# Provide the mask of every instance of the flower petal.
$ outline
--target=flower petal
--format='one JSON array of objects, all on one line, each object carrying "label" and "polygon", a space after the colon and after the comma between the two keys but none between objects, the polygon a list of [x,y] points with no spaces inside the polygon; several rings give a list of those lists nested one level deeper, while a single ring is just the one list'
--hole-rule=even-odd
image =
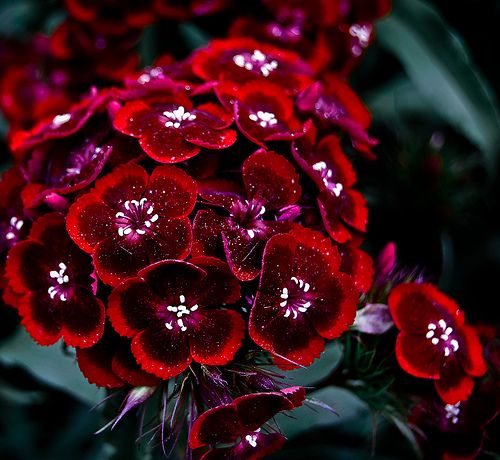
[{"label": "flower petal", "polygon": [[224,149],[228,148],[236,142],[237,136],[237,132],[231,129],[216,130],[200,123],[193,123],[181,128],[185,140],[197,146],[209,149]]},{"label": "flower petal", "polygon": [[461,365],[467,374],[475,377],[479,377],[485,374],[487,370],[487,368],[483,353],[483,347],[480,341],[477,333],[474,328],[467,326],[463,326],[460,330],[460,338],[462,342],[462,346],[465,348],[464,352],[459,354]]},{"label": "flower petal", "polygon": [[192,254],[194,257],[204,255],[218,257],[224,256],[224,250],[222,243],[221,234],[226,227],[226,218],[221,216],[220,216],[211,210],[199,210],[196,214],[193,224],[193,235]]},{"label": "flower petal", "polygon": [[189,445],[193,450],[207,445],[213,445],[219,443],[233,443],[237,438],[243,434],[244,430],[235,407],[233,404],[215,407],[206,411],[198,417],[192,427],[189,438]]},{"label": "flower petal", "polygon": [[192,230],[190,220],[186,218],[170,219],[159,218],[149,231],[144,236],[144,244],[147,250],[149,263],[153,263],[161,260],[170,259],[184,259],[189,254],[192,240]]},{"label": "flower petal", "polygon": [[399,365],[408,373],[416,377],[431,379],[439,379],[443,356],[441,350],[432,344],[424,335],[410,334],[402,331],[397,337],[396,346],[396,355]]},{"label": "flower petal", "polygon": [[286,396],[279,392],[270,392],[268,393],[256,393],[242,396],[235,399],[233,403],[235,406],[241,421],[245,430],[249,432],[257,430],[269,420],[275,416],[280,412],[287,410],[291,410],[295,407],[292,403]]},{"label": "flower petal", "polygon": [[144,386],[153,387],[159,384],[160,380],[156,377],[142,370],[136,361],[129,348],[122,346],[116,352],[111,363],[111,369],[116,375],[129,384],[136,387],[139,386]]},{"label": "flower petal", "polygon": [[456,357],[453,355],[446,359],[445,358],[441,371],[441,378],[435,382],[435,386],[438,393],[442,400],[447,404],[456,404],[457,402],[466,400],[471,394],[474,386],[474,382],[473,378],[464,373]]}]

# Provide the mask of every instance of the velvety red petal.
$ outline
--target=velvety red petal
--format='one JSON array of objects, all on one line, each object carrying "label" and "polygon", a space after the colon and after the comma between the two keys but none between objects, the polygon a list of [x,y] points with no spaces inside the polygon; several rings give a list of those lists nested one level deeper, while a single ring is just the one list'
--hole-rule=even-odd
[{"label": "velvety red petal", "polygon": [[130,350],[122,347],[115,354],[111,363],[111,368],[114,373],[123,380],[133,386],[151,386],[149,387],[157,386],[161,381],[156,377],[142,370],[136,361]]},{"label": "velvety red petal", "polygon": [[196,202],[197,194],[197,187],[196,183],[190,176],[180,169],[173,166],[161,166],[156,168],[151,175],[148,187],[143,197],[148,199],[153,205],[155,214],[156,212],[162,217],[185,217],[192,211]]},{"label": "velvety red petal", "polygon": [[141,331],[147,328],[155,318],[155,312],[164,303],[144,280],[140,278],[132,278],[125,281],[115,288],[109,297],[108,302],[108,314],[114,329],[122,336],[132,337]]},{"label": "velvety red petal", "polygon": [[181,128],[185,140],[200,147],[203,147],[209,149],[223,149],[228,148],[236,142],[237,136],[237,132],[231,129],[216,130],[200,123],[193,123]]},{"label": "velvety red petal", "polygon": [[89,383],[102,387],[109,388],[118,388],[124,386],[125,382],[113,372],[111,366],[114,348],[109,347],[109,342],[101,340],[93,346],[88,348],[76,350],[76,357],[79,368]]},{"label": "velvety red petal", "polygon": [[338,248],[342,258],[340,271],[346,273],[352,277],[356,286],[361,292],[366,293],[372,286],[374,274],[374,268],[373,259],[365,252],[357,248],[346,246]]},{"label": "velvety red petal", "polygon": [[459,353],[461,365],[467,374],[475,377],[479,377],[485,374],[487,370],[487,368],[483,352],[483,347],[479,339],[479,337],[475,329],[469,326],[463,326],[459,331],[461,342],[462,340],[462,345],[465,349],[463,353]]},{"label": "velvety red petal", "polygon": [[149,263],[153,263],[161,260],[170,259],[184,259],[190,252],[192,237],[192,230],[190,220],[187,218],[169,219],[159,218],[144,237],[143,243],[147,250]]},{"label": "velvety red petal", "polygon": [[113,121],[113,124],[116,129],[124,134],[136,137],[141,137],[144,133],[145,127],[151,124],[159,127],[160,125],[159,121],[160,114],[142,101],[136,100],[127,103],[117,112]]},{"label": "velvety red petal", "polygon": [[214,445],[218,443],[230,443],[236,441],[237,438],[243,434],[244,430],[235,407],[233,404],[217,407],[206,411],[198,417],[192,427],[189,438],[189,445],[193,450],[207,445]]},{"label": "velvety red petal", "polygon": [[397,337],[396,348],[396,355],[399,365],[408,373],[416,377],[431,379],[439,379],[443,356],[441,350],[435,346],[423,335],[409,334],[405,332],[401,332]]},{"label": "velvety red petal", "polygon": [[199,322],[196,328],[189,332],[189,339],[191,354],[194,360],[202,364],[215,365],[223,365],[232,360],[235,354],[240,347],[245,334],[246,324],[241,315],[236,312],[228,310],[205,310],[200,312]]},{"label": "velvety red petal", "polygon": [[[245,437],[240,443],[232,449],[232,453],[233,457],[229,457],[248,460],[256,460],[265,458],[275,452],[279,451],[283,446],[286,440],[286,439],[281,433],[266,433],[258,432],[254,434],[251,434],[252,438],[252,442],[256,444],[256,447],[250,444]],[[211,451],[214,452],[221,449],[217,449]]]},{"label": "velvety red petal", "polygon": [[234,120],[231,112],[227,111],[220,105],[209,102],[198,106],[194,111],[197,117],[197,121],[198,121],[214,129],[224,129],[228,127],[232,124]]},{"label": "velvety red petal", "polygon": [[64,340],[69,346],[85,348],[94,345],[101,337],[104,331],[105,315],[104,306],[100,300],[94,296],[90,290],[77,289],[66,302],[60,304],[62,319]]},{"label": "velvety red petal", "polygon": [[233,401],[233,405],[235,406],[245,431],[254,431],[258,429],[281,411],[290,410],[294,409],[294,406],[288,398],[279,392],[271,392],[267,393],[256,393],[242,396],[237,398]]},{"label": "velvety red petal", "polygon": [[126,201],[135,200],[139,201],[147,187],[148,181],[148,175],[145,169],[138,165],[133,163],[129,163],[115,169],[109,174],[96,182],[95,190],[92,193],[96,194],[103,202],[112,208],[121,208]]},{"label": "velvety red petal", "polygon": [[438,393],[442,400],[447,404],[456,404],[457,402],[466,400],[471,394],[474,386],[474,382],[473,378],[464,373],[456,358],[453,356],[444,361],[441,371],[440,379],[435,382],[435,386]]},{"label": "velvety red petal", "polygon": [[162,325],[147,329],[140,333],[133,339],[131,349],[137,361],[146,372],[153,374],[162,379],[168,379],[177,375],[186,369],[192,361],[188,341],[187,334],[179,333],[178,330],[169,330]]},{"label": "velvety red petal", "polygon": [[73,240],[80,248],[89,253],[93,252],[95,245],[116,231],[112,223],[114,217],[116,212],[97,197],[93,193],[89,193],[80,197],[71,207],[68,214],[66,222],[67,230]]},{"label": "velvety red petal", "polygon": [[318,197],[318,206],[325,228],[330,236],[338,243],[345,243],[352,239],[351,233],[341,219],[339,213],[339,200],[332,197],[330,192],[326,191],[321,191]]},{"label": "velvety red petal", "polygon": [[259,151],[254,153],[244,161],[242,168],[242,174],[248,197],[252,199],[257,199],[263,202],[267,209],[278,209],[296,203],[299,199],[301,195],[301,188],[299,184],[299,177],[290,162],[284,157],[273,152]]},{"label": "velvety red petal", "polygon": [[340,208],[340,216],[349,226],[361,232],[365,232],[368,221],[368,210],[366,204],[366,200],[362,194],[355,190],[349,189],[343,195],[342,204]]},{"label": "velvety red petal", "polygon": [[193,233],[192,254],[194,257],[202,255],[217,257],[224,257],[224,249],[222,245],[221,233],[226,227],[226,218],[218,215],[211,210],[199,210],[196,215],[193,224]]},{"label": "velvety red petal", "polygon": [[425,335],[428,330],[428,324],[432,322],[436,323],[441,319],[445,319],[446,322],[453,322],[458,325],[463,324],[463,314],[456,303],[431,284],[403,283],[395,287],[391,292],[389,296],[388,302],[393,319],[396,325],[399,329],[412,333],[418,333]]},{"label": "velvety red petal", "polygon": [[338,272],[336,276],[320,279],[318,279],[314,287],[322,295],[313,301],[313,305],[307,312],[307,314],[318,333],[325,338],[330,339],[337,337],[346,330],[353,324],[356,314],[359,295],[355,288],[353,280],[348,276]]}]

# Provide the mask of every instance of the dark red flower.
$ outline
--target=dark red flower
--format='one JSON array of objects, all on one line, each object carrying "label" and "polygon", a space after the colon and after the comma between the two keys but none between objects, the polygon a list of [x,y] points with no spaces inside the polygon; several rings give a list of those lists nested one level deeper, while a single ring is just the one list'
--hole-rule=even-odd
[{"label": "dark red flower", "polygon": [[366,131],[371,125],[371,116],[369,111],[349,85],[333,74],[330,73],[323,77],[323,83],[316,82],[304,90],[297,98],[297,107],[305,113],[314,117],[321,125],[326,127],[337,126],[349,135],[354,147],[370,159],[374,158],[371,148],[379,142],[374,139],[370,138]]},{"label": "dark red flower", "polygon": [[338,247],[342,259],[340,267],[340,271],[346,273],[352,277],[356,286],[361,292],[366,293],[371,287],[373,283],[374,269],[373,259],[365,251],[353,246],[343,245]]},{"label": "dark red flower", "polygon": [[260,430],[262,426],[280,412],[291,410],[302,405],[305,398],[305,392],[303,388],[297,387],[290,387],[277,392],[258,393],[241,396],[235,399],[229,404],[221,405],[206,411],[198,417],[192,427],[189,438],[189,444],[192,449],[196,449],[206,446],[214,446],[218,444],[234,444],[228,447],[213,448],[202,456],[202,460],[229,459],[254,460],[262,458],[280,449],[285,441],[284,436],[278,433],[265,433]]},{"label": "dark red flower", "polygon": [[356,175],[352,165],[343,152],[338,136],[329,135],[317,142],[316,137],[316,129],[312,128],[300,139],[292,144],[292,153],[296,161],[318,186],[320,192],[317,199],[319,209],[326,229],[332,238],[339,243],[344,243],[352,239],[352,229],[362,232],[366,231],[366,227],[368,219],[368,212],[365,198],[358,192],[352,188],[356,181]]},{"label": "dark red flower", "polygon": [[153,170],[151,176],[141,167],[135,164],[129,164],[115,169],[112,173],[97,181],[94,189],[89,193],[80,197],[71,207],[67,219],[68,232],[76,243],[85,251],[92,253],[97,273],[103,282],[115,286],[125,279],[136,275],[139,270],[157,261],[170,258],[183,259],[189,254],[191,243],[191,224],[187,216],[193,209],[196,198],[196,184],[191,177],[181,170],[172,166],[160,166]]},{"label": "dark red flower", "polygon": [[401,367],[413,376],[435,380],[436,389],[443,401],[448,404],[453,404],[466,399],[471,394],[474,384],[473,377],[478,377],[487,372],[481,345],[477,334],[473,328],[464,324],[464,315],[455,302],[430,284],[404,283],[395,287],[390,294],[388,303],[395,323],[400,331],[396,345],[396,356]]},{"label": "dark red flower", "polygon": [[222,216],[210,210],[198,210],[194,223],[193,255],[217,255],[222,242],[228,262],[235,276],[242,281],[248,281],[253,279],[260,273],[262,254],[265,244],[273,234],[288,232],[291,228],[291,223],[274,219],[273,214],[297,202],[301,195],[298,175],[292,165],[282,156],[275,153],[260,150],[254,153],[244,161],[242,168],[242,176],[246,192],[245,196],[234,192],[217,189],[218,182],[203,188],[201,195],[211,204],[222,207],[228,212],[230,216]]},{"label": "dark red flower", "polygon": [[311,81],[311,69],[293,52],[282,50],[271,45],[246,38],[234,38],[230,39],[212,41],[208,47],[197,52],[194,56],[192,66],[194,73],[205,81],[227,81],[240,85],[252,81],[266,81],[276,84],[290,93],[295,93],[305,88]]},{"label": "dark red flower", "polygon": [[6,269],[7,278],[13,290],[22,295],[19,299],[18,311],[27,330],[36,341],[42,345],[51,345],[63,337],[65,342],[71,346],[88,347],[97,342],[103,333],[105,316],[103,303],[93,294],[93,268],[91,258],[77,247],[66,232],[64,215],[57,213],[52,213],[41,217],[34,223],[28,239],[19,243],[9,251]]},{"label": "dark red flower", "polygon": [[339,271],[341,258],[336,248],[329,239],[319,233],[305,228],[295,229],[288,234],[277,235],[271,238],[265,246],[260,283],[250,315],[249,326],[249,334],[254,342],[274,355],[276,363],[284,368],[293,367],[291,363],[309,365],[323,351],[326,339],[332,339],[338,336],[352,324],[355,318],[358,296],[353,280],[347,275]]},{"label": "dark red flower", "polygon": [[252,81],[238,88],[229,84],[222,84],[217,87],[217,93],[222,103],[227,106],[233,105],[236,123],[243,134],[251,141],[264,147],[266,141],[273,141],[292,140],[303,135],[303,124],[296,118],[292,100],[281,87],[266,81]]},{"label": "dark red flower", "polygon": [[130,350],[130,340],[119,336],[114,330],[109,327],[105,331],[103,337],[94,345],[88,348],[78,348],[76,351],[76,357],[79,368],[89,382],[101,387],[112,388],[118,388],[128,384],[134,386],[157,386],[161,381],[156,377],[143,371],[136,362]]},{"label": "dark red flower", "polygon": [[236,131],[227,128],[234,122],[232,118],[221,106],[211,103],[206,103],[195,108],[187,96],[179,94],[171,97],[165,96],[159,101],[146,102],[139,100],[126,103],[118,112],[114,121],[115,128],[125,134],[139,138],[140,145],[150,157],[162,163],[175,163],[186,160],[198,154],[202,148],[213,149],[224,149],[230,147],[236,140]]},{"label": "dark red flower", "polygon": [[240,297],[240,285],[225,262],[211,257],[198,257],[186,262],[170,260],[159,262],[140,271],[137,277],[128,279],[118,286],[110,296],[108,313],[114,328],[120,335],[132,338],[132,351],[137,361],[144,370],[164,379],[170,378],[184,371],[193,360],[202,364],[223,365],[230,361],[240,346],[244,335],[245,324],[241,316],[234,311],[219,308],[237,301]]}]

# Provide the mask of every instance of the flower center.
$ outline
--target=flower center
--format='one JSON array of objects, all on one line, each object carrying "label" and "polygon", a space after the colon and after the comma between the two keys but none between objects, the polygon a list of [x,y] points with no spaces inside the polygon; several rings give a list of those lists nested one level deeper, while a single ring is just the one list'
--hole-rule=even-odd
[{"label": "flower center", "polygon": [[448,357],[452,352],[456,352],[459,348],[459,344],[458,340],[454,337],[453,332],[453,328],[447,325],[444,319],[440,319],[437,324],[433,323],[428,323],[428,331],[426,334],[426,338],[430,340],[433,345],[442,347],[445,357]]},{"label": "flower center", "polygon": [[[186,299],[184,295],[179,295],[179,304],[175,306],[169,304],[166,308],[168,312],[174,313],[177,319],[176,323],[179,328],[183,333],[188,329],[182,318],[186,315],[190,315],[192,312],[196,311],[199,307],[196,303],[190,307],[185,305]],[[172,330],[174,327],[174,319],[169,321],[165,322],[165,326],[168,330]]]},{"label": "flower center", "polygon": [[312,297],[310,293],[311,288],[310,284],[294,276],[291,277],[292,285],[288,287],[284,287],[280,295],[281,300],[280,306],[285,309],[284,317],[287,318],[292,315],[292,319],[297,319],[299,312],[304,313],[311,307],[312,303],[311,304]]},{"label": "flower center", "polygon": [[460,406],[461,402],[459,402],[453,405],[451,404],[446,404],[445,406],[445,410],[446,414],[445,415],[447,420],[450,420],[452,424],[457,424],[459,420],[460,410]]},{"label": "flower center", "polygon": [[249,119],[257,123],[262,127],[265,128],[276,125],[278,122],[274,113],[263,111],[258,111],[255,113],[249,113]]},{"label": "flower center", "polygon": [[184,106],[178,106],[178,108],[171,111],[163,111],[163,115],[169,120],[165,122],[165,127],[175,128],[179,128],[184,120],[192,121],[196,119],[196,115],[189,112],[185,110]]},{"label": "flower center", "polygon": [[[359,42],[359,44],[362,48],[366,48],[369,44],[372,32],[372,27],[368,25],[353,24],[349,29],[349,33],[352,37],[356,38]],[[355,55],[360,55],[362,51],[359,47],[355,46],[352,49]]]},{"label": "flower center", "polygon": [[245,52],[238,54],[233,57],[233,61],[238,67],[247,69],[251,71],[260,72],[264,77],[268,77],[270,73],[278,68],[278,62],[274,59],[269,58],[259,50],[254,50],[252,54]]},{"label": "flower center", "polygon": [[57,283],[52,286],[48,288],[48,293],[51,299],[54,299],[57,295],[59,298],[63,302],[68,300],[67,292],[67,288],[70,281],[69,277],[66,273],[67,267],[63,262],[58,263],[59,270],[53,270],[49,272],[49,276]]},{"label": "flower center", "polygon": [[245,440],[247,441],[250,446],[254,448],[257,447],[257,439],[258,439],[257,435],[253,434],[250,434],[245,436]]},{"label": "flower center", "polygon": [[236,226],[245,228],[245,230],[250,238],[253,239],[259,231],[263,230],[258,222],[262,220],[262,216],[266,211],[266,207],[255,201],[243,200],[245,201],[237,201],[232,208],[229,215],[236,224]]},{"label": "flower center", "polygon": [[343,189],[343,184],[332,181],[333,171],[327,167],[327,164],[323,161],[321,161],[316,163],[312,166],[314,170],[320,173],[323,182],[326,188],[331,192],[338,198]]},{"label": "flower center", "polygon": [[124,206],[124,211],[117,212],[115,216],[116,218],[117,229],[119,236],[124,236],[129,235],[133,232],[137,235],[144,235],[147,229],[151,228],[152,224],[157,221],[159,217],[158,214],[153,214],[154,210],[153,206],[148,202],[146,198],[143,198],[139,201],[135,200],[125,201]]}]

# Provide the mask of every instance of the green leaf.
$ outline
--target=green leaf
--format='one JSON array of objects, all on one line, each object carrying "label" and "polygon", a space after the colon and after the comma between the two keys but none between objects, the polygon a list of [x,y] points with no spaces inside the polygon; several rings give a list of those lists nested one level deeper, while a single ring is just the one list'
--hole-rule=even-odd
[{"label": "green leaf", "polygon": [[381,45],[400,60],[411,80],[435,111],[462,133],[483,152],[487,165],[491,167],[495,165],[500,137],[500,117],[496,100],[488,83],[473,63],[464,44],[434,8],[421,0],[399,0],[394,3],[393,14],[378,23],[378,38]]},{"label": "green leaf", "polygon": [[206,46],[210,40],[210,36],[195,24],[191,22],[184,22],[179,24],[179,30],[182,37],[189,49],[194,50]]},{"label": "green leaf", "polygon": [[338,414],[335,414],[328,410],[320,408],[316,404],[308,407],[307,402],[302,406],[294,410],[289,416],[282,414],[276,417],[279,426],[285,436],[292,437],[304,432],[320,427],[339,425],[356,418],[368,418],[370,412],[368,406],[364,402],[351,392],[342,388],[333,386],[329,386],[313,392],[307,396],[332,408]]},{"label": "green leaf", "polygon": [[88,383],[81,373],[74,358],[64,353],[60,343],[47,347],[38,346],[23,328],[19,328],[18,332],[5,342],[0,345],[0,362],[5,365],[22,367],[40,381],[71,395],[85,404],[94,405],[104,399],[105,395],[104,391]]},{"label": "green leaf", "polygon": [[283,373],[289,379],[291,384],[301,386],[312,386],[317,384],[327,377],[337,368],[341,361],[343,356],[343,346],[338,342],[329,342],[326,346],[324,351],[319,359],[315,360],[313,364],[306,368],[301,368]]}]

